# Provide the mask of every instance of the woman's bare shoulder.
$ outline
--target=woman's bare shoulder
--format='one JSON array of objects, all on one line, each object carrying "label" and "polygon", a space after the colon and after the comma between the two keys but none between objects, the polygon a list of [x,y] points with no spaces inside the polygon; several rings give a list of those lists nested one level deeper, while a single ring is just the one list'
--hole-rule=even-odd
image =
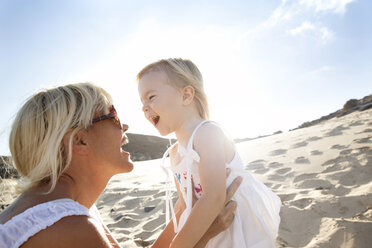
[{"label": "woman's bare shoulder", "polygon": [[51,226],[41,231],[30,238],[21,248],[36,247],[83,247],[99,247],[105,248],[111,247],[109,241],[104,234],[91,217],[85,216],[69,216],[63,218]]}]

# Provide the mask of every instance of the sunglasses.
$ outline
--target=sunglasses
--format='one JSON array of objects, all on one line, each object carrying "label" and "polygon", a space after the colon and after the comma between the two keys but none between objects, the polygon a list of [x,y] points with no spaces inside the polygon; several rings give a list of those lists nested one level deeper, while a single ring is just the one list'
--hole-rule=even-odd
[{"label": "sunglasses", "polygon": [[92,121],[93,124],[97,122],[102,121],[108,119],[112,119],[117,126],[121,129],[123,129],[123,127],[118,116],[117,117],[117,113],[113,105],[112,104],[109,114],[100,116],[101,117],[94,118]]}]

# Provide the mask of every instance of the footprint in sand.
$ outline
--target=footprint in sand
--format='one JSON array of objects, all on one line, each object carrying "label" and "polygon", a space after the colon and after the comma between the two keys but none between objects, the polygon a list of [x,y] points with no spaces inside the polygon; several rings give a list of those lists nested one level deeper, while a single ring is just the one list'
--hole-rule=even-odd
[{"label": "footprint in sand", "polygon": [[307,158],[300,156],[302,157],[298,157],[295,159],[295,163],[300,164],[309,164],[310,162]]},{"label": "footprint in sand", "polygon": [[322,155],[323,153],[323,152],[316,150],[314,150],[310,152],[310,154],[315,156],[318,155]]},{"label": "footprint in sand", "polygon": [[366,146],[365,147],[361,147],[355,150],[357,154],[358,153],[370,153],[370,149],[372,148]]},{"label": "footprint in sand", "polygon": [[142,197],[149,196],[153,196],[154,194],[159,192],[159,190],[134,190],[134,191],[127,195],[130,195],[128,196]]},{"label": "footprint in sand", "polygon": [[352,150],[351,149],[348,149],[340,151],[340,155],[349,155],[350,154]]},{"label": "footprint in sand", "polygon": [[291,168],[281,168],[283,169],[279,169],[274,172],[278,173],[276,174],[283,175],[292,170]]},{"label": "footprint in sand", "polygon": [[147,202],[146,201],[146,206],[157,206],[164,201],[160,198],[156,198],[151,200]]},{"label": "footprint in sand", "polygon": [[326,173],[338,171],[345,169],[345,168],[350,166],[349,161],[349,156],[346,156],[342,155],[334,159],[328,160],[321,165],[327,168],[321,172],[323,173]]},{"label": "footprint in sand", "polygon": [[294,199],[297,194],[293,193],[294,194],[278,194],[278,195],[280,198],[282,202],[290,201]]},{"label": "footprint in sand", "polygon": [[275,190],[279,188],[281,185],[282,184],[275,184],[270,188],[274,190]]},{"label": "footprint in sand", "polygon": [[290,202],[291,205],[296,207],[300,209],[303,209],[312,204],[314,200],[313,198],[304,198],[296,200]]},{"label": "footprint in sand", "polygon": [[310,189],[311,188],[315,189],[321,187],[323,188],[321,189],[328,189],[332,188],[332,184],[328,181],[321,179],[308,179],[310,180],[305,180],[297,184],[297,187],[300,188],[306,188]]},{"label": "footprint in sand", "polygon": [[283,166],[284,164],[277,162],[272,162],[267,166],[270,168],[274,168],[272,169],[278,168]]},{"label": "footprint in sand", "polygon": [[272,188],[270,187],[274,184],[272,183],[266,183],[268,182],[264,183],[268,188]]},{"label": "footprint in sand", "polygon": [[339,161],[336,159],[331,159],[327,161],[322,164],[322,166],[327,166],[332,165],[337,163]]},{"label": "footprint in sand", "polygon": [[115,218],[114,219],[116,223],[116,225],[120,226],[131,227],[137,226],[139,222],[139,220],[132,219],[130,216],[124,215],[120,215]]},{"label": "footprint in sand", "polygon": [[315,141],[322,139],[321,137],[314,136],[307,139],[308,142]]},{"label": "footprint in sand", "polygon": [[297,148],[303,147],[308,145],[309,144],[305,141],[297,143],[290,147],[294,149]]},{"label": "footprint in sand", "polygon": [[341,135],[344,133],[341,131],[351,129],[347,127],[343,127],[341,124],[340,126],[338,126],[332,130],[326,133],[325,135],[326,137],[335,136]]},{"label": "footprint in sand", "polygon": [[254,173],[260,174],[264,174],[270,170],[267,168],[263,168],[261,169],[254,170]]},{"label": "footprint in sand", "polygon": [[296,176],[293,180],[293,182],[297,182],[302,181],[308,179],[315,179],[318,174],[316,173],[305,173],[307,174],[303,174]]},{"label": "footprint in sand", "polygon": [[[147,238],[142,237],[144,236],[141,232],[141,236],[137,239],[133,241],[137,244],[135,245],[138,245],[140,247],[146,247],[150,246],[153,242],[153,240],[149,241],[143,240]],[[150,232],[151,234],[153,233],[151,232]]]},{"label": "footprint in sand", "polygon": [[246,169],[251,170],[265,169],[264,166],[266,162],[265,160],[257,160],[250,162],[246,167],[245,165]]},{"label": "footprint in sand", "polygon": [[359,126],[364,124],[364,122],[363,122],[359,120],[360,121],[356,121],[350,124],[349,126]]},{"label": "footprint in sand", "polygon": [[269,174],[268,179],[274,181],[278,181],[282,182],[285,181],[285,180],[287,177],[279,175],[273,174],[275,175],[270,175]]},{"label": "footprint in sand", "polygon": [[369,136],[369,137],[358,139],[353,140],[353,142],[360,144],[368,143],[372,143],[372,139],[371,141],[372,136]]},{"label": "footprint in sand", "polygon": [[[344,196],[350,193],[351,191],[351,189],[347,188],[346,189],[343,185],[339,185],[334,188],[334,189],[329,191],[329,193],[330,193],[336,196]],[[328,192],[323,191],[320,193],[327,193],[328,195]]]},{"label": "footprint in sand", "polygon": [[370,133],[372,132],[372,129],[370,128],[368,128],[360,132],[356,133],[357,134]]},{"label": "footprint in sand", "polygon": [[337,145],[334,145],[330,148],[333,149],[341,150],[347,148],[349,147],[347,146],[346,146],[335,144]]},{"label": "footprint in sand", "polygon": [[276,149],[278,150],[274,150],[269,153],[270,156],[277,156],[281,155],[286,154],[287,150],[285,149]]},{"label": "footprint in sand", "polygon": [[144,225],[143,226],[143,230],[149,232],[153,231],[159,227],[159,221],[158,219],[154,219],[148,222]]}]

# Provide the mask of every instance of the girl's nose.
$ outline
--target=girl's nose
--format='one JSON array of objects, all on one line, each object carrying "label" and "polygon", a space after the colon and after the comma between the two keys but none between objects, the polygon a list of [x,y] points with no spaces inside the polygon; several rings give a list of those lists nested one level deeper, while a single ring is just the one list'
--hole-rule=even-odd
[{"label": "girl's nose", "polygon": [[122,124],[122,128],[123,132],[126,132],[129,128],[130,127],[126,124]]},{"label": "girl's nose", "polygon": [[146,105],[145,104],[142,108],[142,110],[145,114],[149,109],[147,105]]}]

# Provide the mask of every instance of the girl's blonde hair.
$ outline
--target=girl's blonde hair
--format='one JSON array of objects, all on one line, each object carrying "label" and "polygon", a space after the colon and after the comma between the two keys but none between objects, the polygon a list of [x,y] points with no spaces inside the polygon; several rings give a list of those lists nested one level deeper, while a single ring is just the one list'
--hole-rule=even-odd
[{"label": "girl's blonde hair", "polygon": [[[68,167],[71,161],[72,155],[71,151],[73,139],[76,133],[92,124],[92,119],[95,114],[105,112],[112,103],[112,97],[103,89],[90,83],[77,83],[44,90],[30,97],[18,112],[12,126],[9,141],[9,145],[14,165],[23,178],[22,182],[17,189],[21,192],[45,182],[49,182],[51,186],[47,194],[54,189],[58,179]],[[68,133],[70,133],[68,144],[68,148],[64,147],[63,138]]]},{"label": "girl's blonde hair", "polygon": [[206,95],[204,91],[202,75],[196,65],[192,61],[179,58],[171,58],[169,59],[163,59],[156,62],[150,64],[145,67],[138,73],[137,78],[137,82],[146,74],[153,71],[162,71],[167,74],[168,79],[168,83],[181,89],[187,86],[192,86],[196,92],[194,97],[196,104],[197,109],[201,118],[205,119],[209,119],[209,106]]}]

